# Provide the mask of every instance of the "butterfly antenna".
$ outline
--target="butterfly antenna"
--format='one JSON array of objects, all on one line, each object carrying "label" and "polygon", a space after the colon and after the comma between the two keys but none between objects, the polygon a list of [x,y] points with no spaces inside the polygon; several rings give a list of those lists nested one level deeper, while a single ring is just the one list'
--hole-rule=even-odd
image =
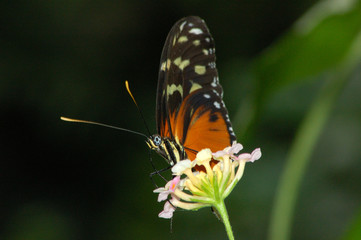
[{"label": "butterfly antenna", "polygon": [[144,117],[141,110],[138,105],[133,95],[130,90],[128,81],[125,81],[125,85],[128,92],[136,106],[141,117],[148,132],[149,136],[151,135],[151,134],[147,125]]},{"label": "butterfly antenna", "polygon": [[118,127],[117,127],[110,125],[96,122],[84,120],[75,119],[64,117],[60,117],[60,119],[64,121],[71,122],[83,123],[96,125],[110,128],[114,129],[128,132],[143,136],[147,138],[148,138],[145,134],[134,131],[131,130]]}]

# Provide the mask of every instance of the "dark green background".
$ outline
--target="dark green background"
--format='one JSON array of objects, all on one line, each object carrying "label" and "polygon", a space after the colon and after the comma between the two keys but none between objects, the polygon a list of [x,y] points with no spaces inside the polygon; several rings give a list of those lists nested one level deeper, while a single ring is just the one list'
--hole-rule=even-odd
[{"label": "dark green background", "polygon": [[[246,1],[2,1],[0,5],[0,221],[0,239],[12,240],[33,239],[226,239],[223,226],[207,208],[197,212],[177,211],[173,219],[172,234],[169,221],[157,217],[164,203],[157,203],[152,184],[148,176],[152,170],[146,145],[140,136],[94,126],[67,123],[59,120],[60,115],[102,122],[146,133],[143,122],[124,87],[124,81],[128,80],[151,131],[155,133],[154,108],[159,60],[164,41],[172,25],[183,16],[197,15],[205,19],[216,43],[218,69],[225,94],[224,98],[233,121],[244,95],[253,91],[252,78],[246,75],[252,61],[291,28],[292,24],[314,4],[315,0],[281,1]],[[343,235],[360,203],[361,157],[360,71],[356,71],[342,93],[323,132],[302,183],[300,195],[297,203],[291,239],[337,239]],[[266,239],[276,187],[296,130],[321,85],[318,81],[302,81],[277,92],[259,113],[259,118],[245,134],[236,128],[238,139],[248,151],[260,146],[264,156],[254,164],[247,164],[244,177],[226,202],[236,239]],[[166,166],[163,160],[153,153],[153,159],[159,168]]]}]

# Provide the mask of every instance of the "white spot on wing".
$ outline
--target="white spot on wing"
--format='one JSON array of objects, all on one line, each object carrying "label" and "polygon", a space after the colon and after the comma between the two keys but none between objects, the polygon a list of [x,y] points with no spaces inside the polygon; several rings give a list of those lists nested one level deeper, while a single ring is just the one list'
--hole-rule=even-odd
[{"label": "white spot on wing", "polygon": [[209,62],[208,64],[211,68],[215,68],[216,66],[215,62]]},{"label": "white spot on wing", "polygon": [[212,87],[216,87],[218,82],[217,83],[217,78],[219,77],[215,76],[214,75],[213,80],[211,84]]},{"label": "white spot on wing", "polygon": [[218,109],[220,109],[220,102],[219,104],[216,100],[214,103],[214,106]]},{"label": "white spot on wing", "polygon": [[190,33],[198,35],[203,33],[203,31],[199,28],[191,28],[193,29],[189,30],[189,34]]},{"label": "white spot on wing", "polygon": [[203,96],[208,99],[211,97],[209,94],[204,94]]}]

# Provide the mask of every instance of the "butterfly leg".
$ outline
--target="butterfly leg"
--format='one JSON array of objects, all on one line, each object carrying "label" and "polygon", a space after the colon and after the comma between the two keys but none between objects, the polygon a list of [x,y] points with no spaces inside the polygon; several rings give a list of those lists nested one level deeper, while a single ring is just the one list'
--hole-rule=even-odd
[{"label": "butterfly leg", "polygon": [[168,180],[163,176],[162,177],[161,173],[166,171],[172,168],[174,166],[169,166],[167,167],[159,170],[155,169],[154,168],[155,172],[150,173],[150,177],[153,181],[153,179],[152,179],[154,175],[158,175],[159,176],[166,182],[170,181]]},{"label": "butterfly leg", "polygon": [[151,151],[149,151],[149,157],[151,165],[154,171],[155,172],[150,173],[150,175],[149,176],[154,186],[158,188],[158,186],[154,180],[153,176],[156,175],[157,175],[162,178],[165,182],[169,182],[168,181],[162,174],[161,176],[161,173],[166,171],[170,169],[173,166],[169,166],[160,170],[158,170],[155,166],[151,156]]}]

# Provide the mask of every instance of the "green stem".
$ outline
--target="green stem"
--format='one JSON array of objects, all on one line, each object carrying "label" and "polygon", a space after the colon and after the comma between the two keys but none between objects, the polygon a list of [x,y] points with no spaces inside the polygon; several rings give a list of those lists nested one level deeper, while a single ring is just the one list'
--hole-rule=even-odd
[{"label": "green stem", "polygon": [[228,237],[228,239],[233,240],[234,240],[234,236],[232,230],[229,220],[229,218],[226,207],[224,203],[224,200],[220,200],[214,207],[215,207],[219,214],[224,224]]},{"label": "green stem", "polygon": [[361,31],[348,57],[340,67],[334,71],[334,75],[329,79],[302,123],[297,133],[293,144],[290,150],[284,171],[281,177],[279,186],[275,201],[270,223],[269,240],[285,240],[290,239],[291,228],[292,224],[292,217],[295,207],[296,200],[300,184],[305,171],[318,138],[331,111],[333,104],[339,95],[343,87],[350,75],[359,63],[361,55]]}]

